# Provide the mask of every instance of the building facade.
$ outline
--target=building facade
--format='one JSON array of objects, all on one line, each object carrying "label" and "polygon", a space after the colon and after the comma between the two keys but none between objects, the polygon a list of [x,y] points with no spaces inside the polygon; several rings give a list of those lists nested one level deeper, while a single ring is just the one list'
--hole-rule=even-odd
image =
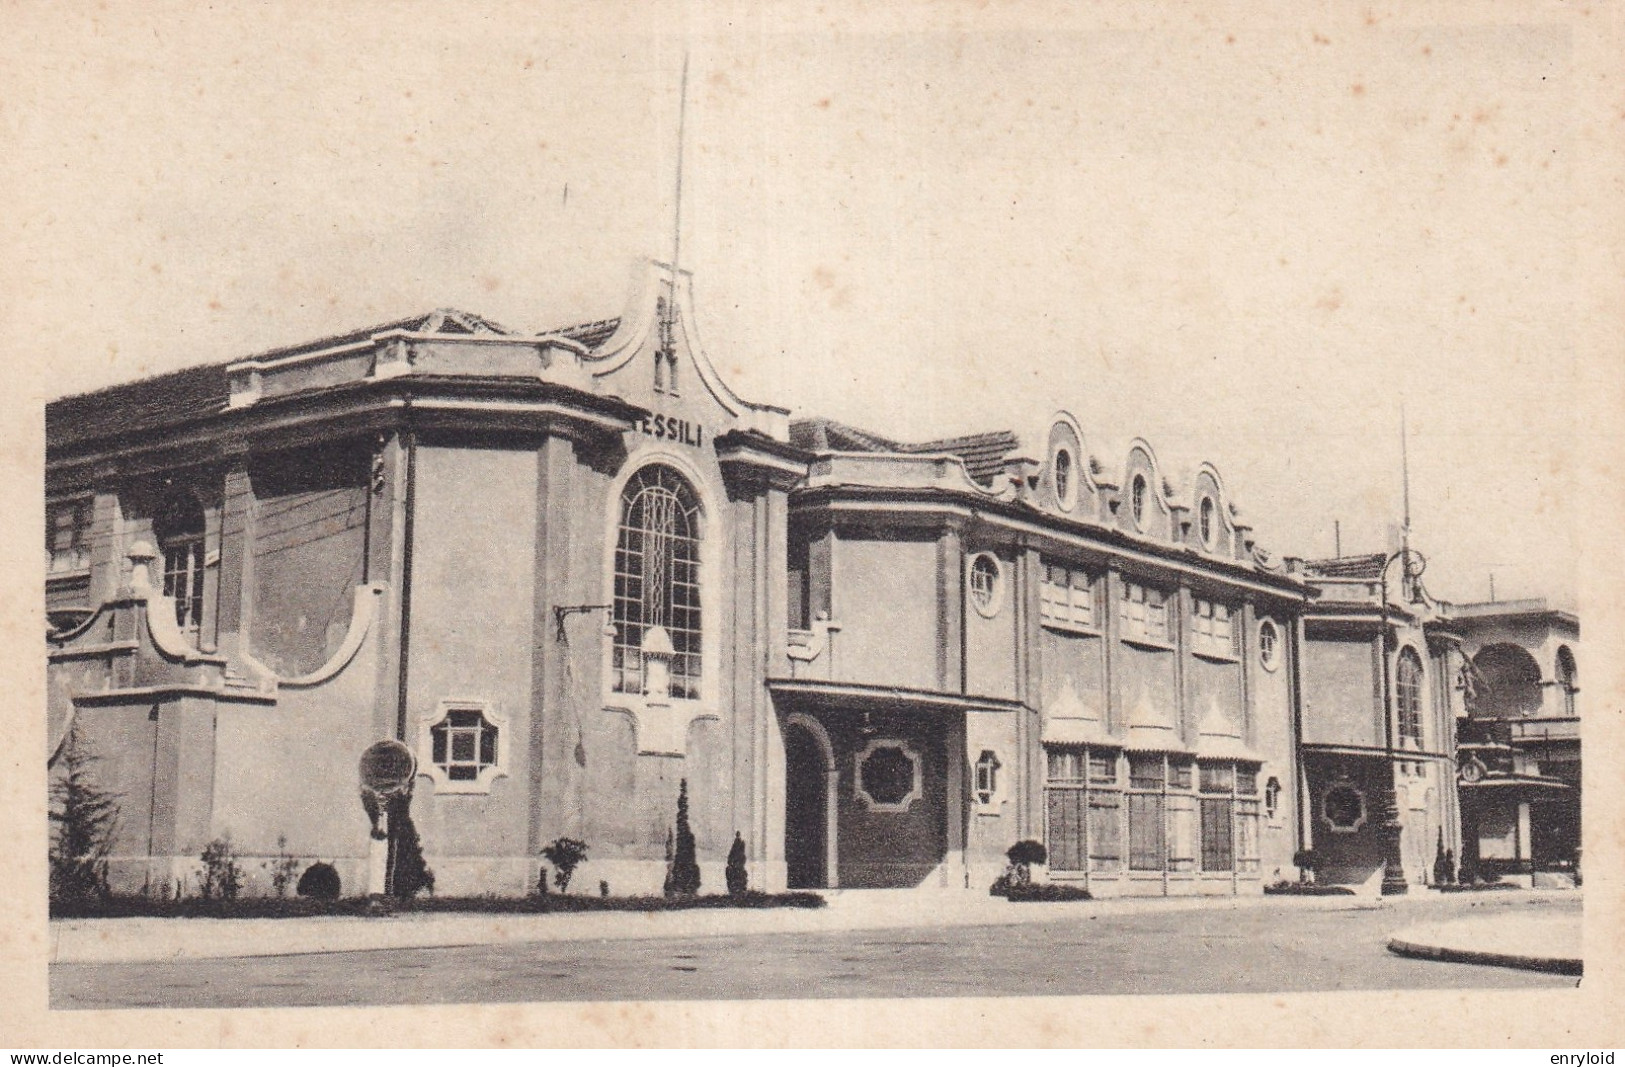
[{"label": "building facade", "polygon": [[[372,744],[396,740],[416,757],[409,813],[441,894],[533,892],[547,843],[564,835],[589,843],[588,879],[621,894],[661,890],[680,791],[685,789],[704,885],[716,888],[736,834],[757,888],[987,887],[1018,839],[1045,841],[1049,876],[1106,895],[1234,895],[1295,875],[1298,850],[1329,841],[1326,876],[1362,881],[1397,823],[1405,880],[1428,881],[1437,838],[1465,858],[1456,787],[1456,725],[1472,703],[1456,667],[1497,646],[1486,614],[1426,612],[1346,560],[1307,565],[1261,549],[1211,464],[1174,478],[1138,440],[1108,469],[1064,410],[1035,428],[914,444],[738,398],[695,336],[689,277],[650,266],[623,317],[527,337],[465,312],[441,311],[313,343],[60,400],[47,407],[47,597],[51,762],[74,736],[121,799],[111,878],[121,891],[187,891],[207,842],[229,835],[260,892],[279,858],[335,864],[347,893],[384,889],[377,813],[361,802],[357,761]],[[1475,842],[1499,826],[1499,808],[1480,806]]]}]

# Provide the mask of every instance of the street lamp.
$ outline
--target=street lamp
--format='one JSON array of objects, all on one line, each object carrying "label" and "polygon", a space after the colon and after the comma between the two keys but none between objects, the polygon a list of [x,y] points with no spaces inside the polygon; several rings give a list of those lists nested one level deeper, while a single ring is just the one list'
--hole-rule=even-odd
[{"label": "street lamp", "polygon": [[1426,559],[1406,546],[1387,556],[1379,572],[1379,582],[1381,589],[1381,624],[1383,695],[1383,709],[1385,729],[1385,749],[1388,779],[1385,797],[1382,830],[1384,849],[1384,870],[1381,888],[1382,895],[1403,895],[1409,891],[1404,872],[1401,844],[1402,824],[1397,802],[1395,729],[1389,641],[1389,603],[1387,580],[1388,570],[1396,560],[1405,560],[1401,567],[1402,595],[1408,601],[1415,599],[1410,594],[1411,582],[1425,571]]}]

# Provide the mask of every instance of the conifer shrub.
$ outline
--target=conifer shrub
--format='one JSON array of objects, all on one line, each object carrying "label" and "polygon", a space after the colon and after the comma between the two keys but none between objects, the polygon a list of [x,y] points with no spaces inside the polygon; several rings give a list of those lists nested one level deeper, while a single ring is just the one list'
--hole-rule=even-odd
[{"label": "conifer shrub", "polygon": [[746,865],[746,849],[741,834],[737,831],[728,855],[725,875],[727,890],[731,897],[741,897],[748,889],[748,873]]},{"label": "conifer shrub", "polygon": [[689,806],[687,780],[681,779],[678,799],[674,850],[667,882],[667,896],[691,897],[697,894],[701,885],[701,873],[698,866],[696,852],[696,842],[689,823]]},{"label": "conifer shrub", "polygon": [[389,823],[394,839],[392,854],[393,867],[390,881],[392,896],[408,900],[424,889],[432,894],[434,889],[434,874],[425,862],[420,837],[410,816],[410,796],[396,796],[389,799]]},{"label": "conifer shrub", "polygon": [[51,782],[49,793],[49,818],[52,828],[49,856],[49,893],[52,903],[106,899],[109,895],[107,857],[111,853],[119,821],[119,802],[123,795],[101,787],[93,770],[99,761],[75,728],[71,728],[57,759],[62,774]]}]

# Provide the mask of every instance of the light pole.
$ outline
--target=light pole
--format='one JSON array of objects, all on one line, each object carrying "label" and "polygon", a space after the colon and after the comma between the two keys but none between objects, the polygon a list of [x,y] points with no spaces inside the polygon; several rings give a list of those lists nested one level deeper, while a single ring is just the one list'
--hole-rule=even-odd
[{"label": "light pole", "polygon": [[1382,895],[1403,895],[1409,891],[1404,871],[1401,845],[1402,825],[1397,799],[1395,734],[1389,621],[1388,570],[1396,560],[1405,560],[1401,567],[1402,596],[1407,602],[1413,599],[1408,592],[1410,581],[1422,574],[1426,566],[1426,559],[1406,546],[1387,556],[1379,572],[1379,582],[1381,589],[1381,645],[1383,706],[1387,781],[1385,792],[1382,831],[1384,850],[1384,870],[1381,888]]}]

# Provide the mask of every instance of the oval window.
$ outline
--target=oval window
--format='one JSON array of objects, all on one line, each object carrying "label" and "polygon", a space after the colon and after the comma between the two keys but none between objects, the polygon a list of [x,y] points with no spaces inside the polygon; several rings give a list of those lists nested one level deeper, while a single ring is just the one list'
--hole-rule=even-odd
[{"label": "oval window", "polygon": [[1130,501],[1132,518],[1137,527],[1143,527],[1147,487],[1147,483],[1144,475],[1136,474],[1131,483]]},{"label": "oval window", "polygon": [[1073,468],[1074,464],[1071,452],[1065,448],[1061,448],[1056,451],[1053,462],[1054,480],[1054,488],[1057,504],[1064,510],[1071,510],[1076,503],[1076,484]]},{"label": "oval window", "polygon": [[1199,507],[1199,529],[1201,541],[1204,547],[1210,550],[1214,547],[1217,531],[1217,523],[1216,508],[1213,498],[1209,496],[1202,498]]},{"label": "oval window", "polygon": [[1001,569],[996,557],[984,552],[976,555],[972,561],[968,577],[970,598],[977,611],[985,617],[993,617],[998,611],[1002,592]]},{"label": "oval window", "polygon": [[1280,637],[1278,628],[1272,620],[1265,619],[1261,622],[1259,628],[1259,651],[1261,664],[1267,669],[1272,671],[1276,670],[1279,664],[1279,651]]}]

